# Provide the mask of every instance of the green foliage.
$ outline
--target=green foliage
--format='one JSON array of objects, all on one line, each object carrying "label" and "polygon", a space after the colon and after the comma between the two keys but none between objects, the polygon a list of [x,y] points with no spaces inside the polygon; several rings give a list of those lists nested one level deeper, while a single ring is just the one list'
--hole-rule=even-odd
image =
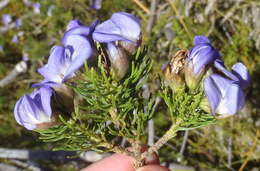
[{"label": "green foliage", "polygon": [[152,116],[154,112],[154,99],[145,100],[142,96],[142,86],[152,66],[151,60],[147,54],[147,48],[140,49],[131,57],[132,61],[129,73],[121,80],[118,81],[113,72],[109,72],[106,67],[105,56],[101,55],[100,54],[97,68],[89,68],[86,64],[84,73],[75,81],[77,82],[70,85],[81,99],[79,103],[78,109],[73,115],[72,119],[66,120],[60,117],[62,123],[58,126],[47,130],[37,130],[41,135],[41,139],[47,142],[57,142],[57,149],[78,150],[94,149],[97,150],[104,150],[104,148],[111,148],[112,146],[108,144],[118,137],[122,137],[136,141],[141,141],[144,136],[146,126],[148,121]]},{"label": "green foliage", "polygon": [[37,130],[41,135],[40,139],[44,141],[45,142],[56,142],[56,146],[55,150],[83,150],[94,149],[94,148],[99,146],[101,142],[101,139],[94,134],[94,132],[89,131],[87,127],[83,124],[78,123],[79,119],[76,114],[72,117],[72,118],[67,121],[63,118],[60,115],[60,121],[61,121],[60,125],[54,127],[46,130]]},{"label": "green foliage", "polygon": [[197,93],[186,92],[183,90],[181,90],[173,92],[170,88],[163,86],[163,90],[160,93],[160,95],[164,100],[169,110],[170,115],[173,121],[176,122],[176,120],[181,120],[182,125],[181,123],[179,130],[188,130],[197,128],[205,126],[216,123],[216,121],[215,117],[205,112],[199,107],[202,99],[204,95],[203,91],[201,91]]}]

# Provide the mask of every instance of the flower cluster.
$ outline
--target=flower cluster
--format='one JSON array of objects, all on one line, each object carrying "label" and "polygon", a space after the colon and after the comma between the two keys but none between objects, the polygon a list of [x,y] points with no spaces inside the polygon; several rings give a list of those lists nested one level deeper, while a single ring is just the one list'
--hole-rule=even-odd
[{"label": "flower cluster", "polygon": [[[140,46],[141,32],[140,21],[134,16],[128,13],[122,12],[114,13],[110,19],[101,23],[98,21],[93,22],[90,26],[85,26],[78,20],[73,20],[69,22],[65,33],[61,41],[61,45],[54,46],[50,51],[50,55],[47,64],[46,64],[37,70],[44,78],[41,82],[33,85],[36,89],[33,93],[26,95],[19,99],[15,106],[15,118],[18,123],[30,130],[42,128],[48,128],[56,124],[56,114],[59,114],[61,111],[59,107],[54,107],[58,103],[62,103],[69,108],[73,108],[73,93],[64,83],[74,78],[87,60],[98,56],[95,42],[99,42],[106,52],[111,65],[110,69],[114,70],[119,79],[124,77],[128,70],[129,60],[129,56],[134,53],[137,47]],[[57,99],[62,99],[58,101]]]},{"label": "flower cluster", "polygon": [[219,53],[211,44],[207,37],[203,36],[196,36],[194,39],[194,46],[191,50],[187,51],[183,50],[178,52],[171,60],[167,65],[164,70],[164,74],[166,82],[175,92],[179,89],[185,89],[186,85],[190,91],[196,91],[201,84],[205,93],[205,97],[201,103],[201,108],[206,111],[221,118],[233,115],[237,113],[245,104],[245,95],[243,90],[248,87],[250,82],[250,78],[249,73],[246,67],[241,63],[236,63],[232,68],[231,72],[227,70],[223,62]]}]

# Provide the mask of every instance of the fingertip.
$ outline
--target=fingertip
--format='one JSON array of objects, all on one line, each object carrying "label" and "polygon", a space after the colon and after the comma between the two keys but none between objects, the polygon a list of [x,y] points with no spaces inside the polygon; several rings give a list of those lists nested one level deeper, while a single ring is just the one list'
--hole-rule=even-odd
[{"label": "fingertip", "polygon": [[162,166],[156,165],[149,165],[142,167],[136,170],[137,171],[171,171],[167,168]]},{"label": "fingertip", "polygon": [[131,157],[119,154],[115,154],[111,156],[103,159],[93,164],[86,168],[81,170],[82,171],[134,171],[133,165],[134,159]]}]

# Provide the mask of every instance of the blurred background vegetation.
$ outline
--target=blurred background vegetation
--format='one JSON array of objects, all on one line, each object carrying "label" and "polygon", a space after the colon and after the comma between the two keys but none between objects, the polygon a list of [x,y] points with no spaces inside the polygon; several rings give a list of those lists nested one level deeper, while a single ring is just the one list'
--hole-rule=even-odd
[{"label": "blurred background vegetation", "polygon": [[[50,48],[55,44],[59,44],[68,22],[72,19],[80,19],[86,26],[97,19],[107,20],[113,12],[122,11],[133,13],[141,19],[143,30],[143,44],[149,45],[151,58],[155,61],[149,84],[151,93],[156,87],[155,77],[161,72],[160,68],[177,50],[191,48],[194,35],[205,35],[209,37],[213,44],[221,53],[228,67],[239,61],[243,62],[249,69],[253,81],[247,92],[247,103],[242,111],[238,115],[221,121],[216,125],[181,133],[160,151],[160,159],[164,164],[175,163],[183,170],[245,170],[260,171],[260,42],[260,0],[254,0],[103,0],[101,10],[90,9],[89,0],[0,0],[0,18],[7,14],[11,15],[11,20],[8,24],[0,23],[0,81],[7,76],[22,59],[29,57],[27,70],[16,77],[14,81],[6,85],[0,85],[0,148],[50,150],[53,145],[43,143],[37,139],[37,134],[26,130],[16,123],[13,116],[13,110],[16,100],[25,93],[31,92],[31,84],[43,79],[37,74],[36,69],[44,64],[47,60]],[[75,170],[86,165],[84,162],[77,166],[74,162],[55,161],[37,161],[39,166],[43,170]],[[169,126],[169,118],[161,111],[155,115],[156,136],[160,137]],[[10,160],[2,158],[0,163],[15,165]],[[186,143],[185,148],[180,147]]]}]

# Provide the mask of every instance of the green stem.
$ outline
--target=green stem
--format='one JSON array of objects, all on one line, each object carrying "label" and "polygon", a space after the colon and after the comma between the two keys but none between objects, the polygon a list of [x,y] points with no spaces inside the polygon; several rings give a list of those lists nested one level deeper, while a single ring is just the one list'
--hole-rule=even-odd
[{"label": "green stem", "polygon": [[148,149],[148,153],[150,154],[154,152],[156,152],[165,144],[171,139],[176,136],[176,134],[181,123],[181,120],[179,120],[174,124],[173,124],[167,132],[153,145]]},{"label": "green stem", "polygon": [[136,160],[134,164],[135,168],[138,168],[144,165],[144,159],[151,155],[155,152],[157,153],[159,149],[171,139],[176,136],[176,134],[180,125],[182,122],[182,120],[177,120],[175,124],[173,124],[167,132],[153,145],[149,148],[147,152],[142,153],[142,155],[138,158]]}]

